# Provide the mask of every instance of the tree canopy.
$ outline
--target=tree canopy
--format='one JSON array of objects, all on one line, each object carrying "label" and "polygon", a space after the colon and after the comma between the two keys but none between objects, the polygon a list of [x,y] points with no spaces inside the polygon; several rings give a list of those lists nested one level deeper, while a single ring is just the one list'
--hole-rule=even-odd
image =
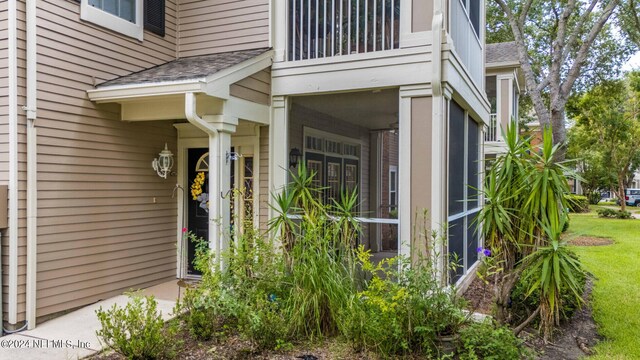
[{"label": "tree canopy", "polygon": [[640,164],[640,72],[632,72],[623,79],[604,80],[580,96],[572,100],[567,108],[568,114],[574,119],[575,124],[570,130],[570,139],[569,154],[578,159],[583,166],[581,171],[586,180],[587,186],[605,185],[616,189],[619,198],[624,200],[624,190],[628,181]]},{"label": "tree canopy", "polygon": [[531,99],[537,118],[542,126],[551,126],[553,130],[554,143],[564,143],[566,139],[565,116],[566,104],[575,87],[583,89],[596,82],[619,75],[621,67],[635,48],[620,32],[615,30],[610,21],[619,4],[619,0],[494,0],[487,3],[487,42],[515,41],[518,51],[518,57],[524,74],[527,93]]}]

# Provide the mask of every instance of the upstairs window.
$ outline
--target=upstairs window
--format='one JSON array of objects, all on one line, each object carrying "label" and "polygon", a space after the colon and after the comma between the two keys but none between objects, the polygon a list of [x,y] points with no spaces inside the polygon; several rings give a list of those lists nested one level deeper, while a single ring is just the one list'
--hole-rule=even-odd
[{"label": "upstairs window", "polygon": [[108,13],[135,24],[136,20],[135,16],[136,12],[135,5],[135,0],[88,0],[89,5],[98,9],[100,9]]},{"label": "upstairs window", "polygon": [[143,40],[143,0],[81,0],[81,19],[120,33],[127,36],[135,38],[141,41]]},{"label": "upstairs window", "polygon": [[160,36],[164,36],[165,32],[165,0],[81,0],[81,19],[134,38],[143,41],[143,34],[145,29]]}]

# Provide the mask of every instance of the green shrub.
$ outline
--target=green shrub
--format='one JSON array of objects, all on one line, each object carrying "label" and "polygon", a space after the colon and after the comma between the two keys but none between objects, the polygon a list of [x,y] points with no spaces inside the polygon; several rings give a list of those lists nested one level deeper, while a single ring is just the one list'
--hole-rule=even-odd
[{"label": "green shrub", "polygon": [[[535,289],[531,294],[527,295],[528,290],[532,287],[532,282],[538,279],[534,274],[529,274],[536,269],[529,268],[523,273],[513,290],[511,295],[514,318],[514,323],[519,323],[525,320],[540,304],[540,289]],[[573,316],[576,310],[580,308],[581,303],[565,284],[560,291],[560,301],[559,312],[561,320],[568,320]],[[572,275],[576,281],[580,289],[584,289],[586,281],[586,274],[580,270],[578,271],[573,271]],[[573,252],[569,252],[567,255],[577,260],[578,258]]]},{"label": "green shrub", "polygon": [[246,337],[250,339],[261,349],[277,349],[285,347],[288,342],[289,336],[289,326],[288,322],[280,308],[280,304],[275,296],[269,296],[265,295],[263,298],[257,299],[253,306],[248,306],[245,313],[241,317],[240,330]]},{"label": "green shrub", "polygon": [[438,336],[455,334],[457,330],[466,320],[462,311],[463,305],[452,288],[442,287],[435,273],[433,265],[430,261],[417,261],[409,269],[407,262],[393,257],[373,266],[369,259],[369,253],[360,248],[358,253],[363,269],[370,277],[367,287],[356,295],[343,317],[344,334],[353,344],[356,349],[373,351],[384,357],[393,357],[401,355],[418,354],[430,357],[440,355],[437,340]]},{"label": "green shrub", "polygon": [[598,191],[592,191],[587,195],[590,204],[595,205],[599,204],[600,201],[602,197],[601,198],[601,193]]},{"label": "green shrub", "polygon": [[96,332],[98,337],[104,341],[107,347],[115,351],[128,359],[156,359],[173,357],[176,344],[175,336],[177,328],[170,326],[166,327],[161,315],[157,308],[157,303],[153,296],[142,296],[137,293],[129,294],[129,301],[125,307],[120,307],[115,304],[109,309],[105,311],[100,307],[96,312],[102,328]]},{"label": "green shrub", "polygon": [[631,213],[627,211],[617,210],[607,208],[597,209],[598,216],[602,218],[606,218],[627,219],[632,219]]},{"label": "green shrub", "polygon": [[530,356],[521,343],[522,343],[513,333],[509,328],[502,326],[498,326],[489,321],[479,323],[472,323],[460,330],[460,344],[457,352],[460,360],[475,360],[479,359],[492,360],[519,360]]},{"label": "green shrub", "polygon": [[578,213],[583,213],[589,211],[589,199],[585,196],[570,194],[564,196],[567,201],[569,212]]}]

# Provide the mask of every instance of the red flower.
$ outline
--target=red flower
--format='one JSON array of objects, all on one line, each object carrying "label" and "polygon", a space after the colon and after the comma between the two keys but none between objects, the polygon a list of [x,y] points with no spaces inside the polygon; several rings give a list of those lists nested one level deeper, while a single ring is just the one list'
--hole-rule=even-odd
[{"label": "red flower", "polygon": [[182,230],[182,233],[186,233],[187,232],[187,228],[185,226]]}]

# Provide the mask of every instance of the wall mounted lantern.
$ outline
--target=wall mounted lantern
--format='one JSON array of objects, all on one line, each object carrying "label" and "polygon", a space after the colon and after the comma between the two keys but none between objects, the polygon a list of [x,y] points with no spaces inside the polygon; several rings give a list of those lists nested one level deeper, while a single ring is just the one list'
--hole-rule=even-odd
[{"label": "wall mounted lantern", "polygon": [[302,156],[302,154],[298,148],[292,148],[289,154],[289,166],[292,167],[297,167],[298,163]]},{"label": "wall mounted lantern", "polygon": [[173,160],[173,156],[172,152],[168,148],[166,142],[164,149],[159,153],[159,157],[154,159],[152,163],[152,166],[159,176],[166,179],[171,170],[173,166],[174,161]]}]

